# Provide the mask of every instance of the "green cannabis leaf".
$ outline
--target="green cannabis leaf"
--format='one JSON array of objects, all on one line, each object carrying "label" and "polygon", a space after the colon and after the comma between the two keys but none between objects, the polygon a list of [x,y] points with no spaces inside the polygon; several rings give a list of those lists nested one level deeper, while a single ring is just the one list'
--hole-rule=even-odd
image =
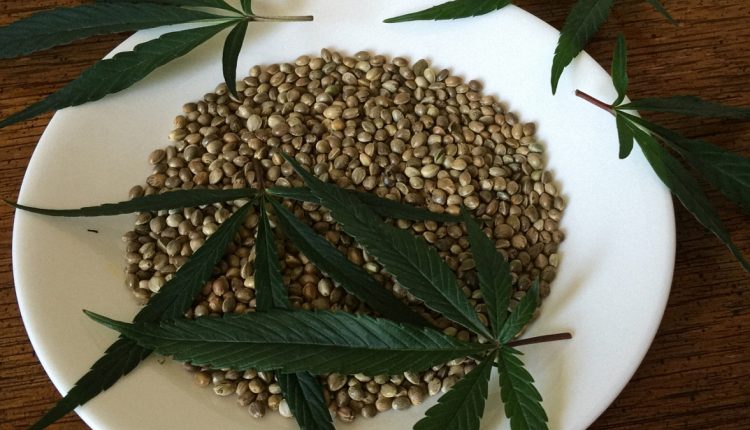
[{"label": "green cannabis leaf", "polygon": [[223,73],[225,82],[230,93],[235,99],[238,99],[236,80],[236,74],[238,59],[245,37],[248,25],[248,21],[240,21],[231,31],[227,37],[224,44],[222,62],[223,60]]},{"label": "green cannabis leaf", "polygon": [[6,203],[17,209],[39,214],[58,217],[88,217],[109,216],[139,212],[154,212],[162,210],[180,209],[190,207],[195,207],[234,200],[253,198],[255,194],[254,190],[248,188],[228,190],[206,189],[178,190],[152,195],[134,198],[130,200],[112,204],[107,204],[77,209],[47,209],[22,205],[6,199]]},{"label": "green cannabis leaf", "polygon": [[696,139],[689,139],[677,133],[658,125],[626,113],[622,113],[629,121],[648,130],[656,137],[662,141],[679,154],[711,184],[724,194],[728,198],[742,207],[745,211],[750,212],[750,158],[740,156],[704,141]]},{"label": "green cannabis leaf", "polygon": [[29,428],[29,430],[41,430],[49,426],[72,411],[111,387],[123,376],[131,372],[143,360],[150,355],[151,351],[140,346],[132,340],[120,338],[107,349],[102,357],[96,361],[85,375],[81,377],[62,399],[40,419]]},{"label": "green cannabis leaf", "polygon": [[36,103],[0,121],[0,128],[35,116],[48,111],[79,105],[102,98],[107,95],[127,88],[139,81],[159,67],[186,54],[225,28],[235,23],[235,20],[228,20],[219,24],[163,34],[158,38],[138,45],[131,51],[119,53],[110,59],[101,60],[59,91]]},{"label": "green cannabis leaf", "polygon": [[512,0],[453,0],[421,11],[407,14],[384,20],[387,23],[396,23],[420,20],[443,20],[464,18],[482,15],[498,10],[512,3]]},{"label": "green cannabis leaf", "polygon": [[[624,105],[617,106],[617,110],[636,110],[674,113],[688,116],[737,119],[744,120],[750,119],[750,108],[725,106],[720,104],[704,100],[694,96],[675,96],[667,98],[649,98],[637,100]],[[620,104],[616,102],[615,105]]]},{"label": "green cannabis leaf", "polygon": [[335,186],[324,183],[303,169],[295,159],[285,155],[286,159],[303,179],[308,187],[331,212],[334,219],[341,224],[344,231],[351,236],[373,256],[377,259],[402,287],[421,300],[429,307],[441,313],[446,317],[487,338],[491,337],[487,329],[478,318],[473,308],[461,291],[453,273],[437,252],[422,240],[405,231],[384,223],[365,205],[353,195]]},{"label": "green cannabis leaf", "polygon": [[479,284],[487,309],[493,335],[499,340],[498,334],[504,326],[507,316],[513,290],[509,264],[496,249],[494,244],[464,209],[463,213],[464,223],[467,229],[472,255],[475,261]]},{"label": "green cannabis leaf", "polygon": [[[546,429],[547,417],[541,405],[541,396],[533,385],[533,380],[520,361],[511,355],[518,352],[511,348],[512,341],[531,320],[539,304],[539,283],[538,278],[523,297],[513,311],[508,310],[513,291],[510,278],[509,265],[468,213],[464,212],[464,220],[468,232],[472,255],[475,260],[481,290],[488,308],[494,334],[502,346],[496,353],[498,357],[497,365],[500,376],[501,390],[501,397],[505,405],[506,416],[510,419],[512,430]],[[462,399],[466,403],[461,406],[451,404],[451,409],[459,411],[456,416],[464,419],[455,423],[455,427],[449,426],[443,428],[478,429],[478,422],[471,421],[474,416],[470,411],[481,411],[486,394],[489,375],[483,377],[484,384],[468,393],[457,394],[451,399],[441,400],[439,405],[428,411],[427,416],[435,408],[434,418],[448,419],[444,414],[448,412],[449,401],[458,402]],[[543,336],[522,341],[517,341],[517,345],[534,343],[535,340],[557,340],[570,338],[569,334]],[[439,421],[426,419],[422,421],[437,425]],[[425,430],[439,427],[425,426]],[[481,406],[479,394],[483,394]],[[481,362],[480,367],[486,364]]]},{"label": "green cannabis leaf", "polygon": [[[561,77],[564,70],[583,49],[606,21],[613,6],[614,0],[578,0],[571,10],[564,24],[553,59],[551,79],[552,93],[555,94]],[[677,23],[658,0],[645,0],[650,4],[673,24]]]},{"label": "green cannabis leaf", "polygon": [[276,214],[278,222],[287,236],[297,248],[301,252],[321,270],[347,291],[387,318],[397,322],[406,323],[418,326],[425,326],[427,322],[375,281],[364,269],[352,263],[340,252],[326,240],[315,233],[311,228],[300,221],[287,209],[281,204],[269,198],[271,204]]},{"label": "green cannabis leaf", "polygon": [[501,329],[499,329],[498,340],[502,343],[507,343],[517,336],[520,331],[531,321],[540,302],[539,295],[539,280],[537,279],[519,302],[515,310],[510,313]]},{"label": "green cannabis leaf", "polygon": [[241,3],[242,8],[245,13],[249,14],[253,14],[252,5],[252,0],[242,0]]},{"label": "green cannabis leaf", "polygon": [[123,32],[181,23],[224,18],[218,15],[168,5],[117,3],[96,3],[67,8],[62,8],[36,13],[27,18],[0,28],[0,58],[4,59],[27,55],[34,52],[70,43],[76,40],[96,35]]},{"label": "green cannabis leaf", "polygon": [[632,125],[631,129],[644,154],[655,172],[664,183],[681,202],[686,209],[691,212],[696,219],[719,238],[730,250],[746,271],[750,272],[750,263],[744,257],[741,252],[732,241],[730,236],[712,205],[696,181],[684,167],[662,147],[652,135]]},{"label": "green cannabis leaf", "polygon": [[[257,230],[255,268],[254,272],[256,296],[256,311],[265,312],[274,309],[291,309],[287,290],[283,284],[275,246],[275,242],[268,215],[265,209],[265,196],[260,199],[260,223]],[[315,377],[307,372],[299,372],[291,374],[280,373],[276,375],[279,384],[292,412],[301,429],[333,429],[332,419],[323,397],[323,388]]]},{"label": "green cannabis leaf", "polygon": [[237,9],[227,3],[223,0],[95,0],[100,3],[148,3],[194,7],[203,7],[221,9],[238,13],[240,13]]},{"label": "green cannabis leaf", "polygon": [[616,115],[616,125],[618,133],[619,147],[619,158],[624,159],[628,157],[632,151],[634,144],[634,137],[632,132],[625,117],[621,115]]},{"label": "green cannabis leaf", "polygon": [[261,198],[260,221],[258,226],[256,242],[256,255],[254,269],[254,277],[256,284],[256,308],[260,311],[266,311],[272,309],[289,309],[288,293],[286,288],[283,284],[278,258],[276,251],[276,245],[267,214],[263,207],[265,198]]},{"label": "green cannabis leaf", "polygon": [[[430,220],[440,222],[458,222],[461,218],[448,214],[432,212],[426,209],[392,200],[385,198],[381,198],[374,194],[352,190],[346,190],[380,216],[395,219],[404,219],[416,221],[425,221]],[[306,187],[272,187],[267,189],[267,193],[274,196],[292,200],[320,204],[320,200]]]},{"label": "green cannabis leaf", "polygon": [[[142,322],[153,322],[178,318],[188,309],[195,295],[203,286],[212,273],[214,267],[222,257],[227,246],[234,236],[251,206],[247,204],[241,208],[220,226],[218,230],[206,240],[204,244],[162,288],[136,316],[133,321]],[[127,374],[152,352],[129,339],[120,338],[107,349],[105,353],[59,402],[36,423],[29,430],[41,430],[67,414],[77,407],[84,404],[116,383],[119,378]],[[205,196],[200,190],[191,190],[188,192]],[[172,198],[165,193],[160,196],[167,200]],[[211,194],[211,198],[215,199],[215,194]]]},{"label": "green cannabis leaf", "polygon": [[334,430],[332,419],[323,395],[323,390],[320,384],[312,374],[305,372],[290,374],[278,374],[277,379],[280,387],[301,430]]},{"label": "green cannabis leaf", "polygon": [[195,320],[177,320],[160,324],[146,323],[128,324],[87,312],[92,319],[161,354],[172,356],[177,360],[188,360],[196,365],[218,368],[256,369],[260,371],[279,371],[287,373],[306,371],[317,374],[338,373],[393,374],[423,369],[469,355],[480,354],[493,348],[492,344],[477,344],[460,342],[433,329],[402,325],[388,320],[341,312],[272,310],[268,311],[225,316],[221,318],[199,318]]},{"label": "green cannabis leaf", "polygon": [[542,397],[533,384],[534,380],[525,368],[517,355],[521,355],[519,351],[508,347],[504,347],[499,350],[497,363],[501,393],[501,398],[505,405],[505,414],[509,417],[512,430],[547,430],[547,416],[541,404]]},{"label": "green cannabis leaf", "polygon": [[[507,311],[513,291],[507,262],[467,212],[463,215],[491,318],[493,332],[501,343],[465,343],[437,331],[346,258],[274,198],[270,198],[264,184],[259,181],[260,193],[250,190],[185,190],[138,198],[131,201],[72,210],[51,210],[20,206],[16,207],[56,216],[91,216],[114,215],[132,211],[159,210],[251,198],[220,226],[135,317],[131,325],[86,312],[91,318],[120,332],[122,336],[61,401],[32,428],[40,430],[108,388],[154,351],[196,364],[217,368],[247,368],[278,372],[277,379],[291,409],[302,429],[334,429],[321,386],[313,374],[342,373],[390,374],[423,369],[458,358],[470,356],[480,360],[479,366],[460,382],[419,424],[417,428],[436,428],[448,417],[449,427],[470,430],[478,426],[483,410],[492,363],[499,348],[571,338],[567,333],[513,341],[519,331],[530,321],[538,304],[538,282],[511,312]],[[382,222],[359,198],[363,195],[325,184],[305,171],[294,159],[286,157],[308,185],[314,201],[328,206],[337,221],[353,227],[372,243],[372,231],[384,237],[406,235],[373,255],[389,263],[384,266],[414,288],[417,281],[429,304],[438,303],[459,319],[484,329],[450,273],[434,266],[443,264],[432,249],[409,234]],[[261,211],[257,232],[255,265],[256,312],[217,318],[200,318],[191,321],[181,318],[193,299],[213,273],[214,268],[254,207]],[[321,270],[362,298],[368,305],[397,321],[339,312],[292,311],[283,282],[275,242],[267,208],[275,211],[277,222],[295,244]],[[393,264],[395,250],[402,250],[403,263]],[[408,270],[418,271],[416,281],[404,273]],[[510,421],[517,421],[516,410],[511,410]],[[382,198],[369,199],[376,206]],[[362,225],[368,223],[375,229],[370,231]]]},{"label": "green cannabis leaf", "polygon": [[563,71],[582,50],[608,17],[614,0],[578,0],[570,12],[565,22],[554,54],[551,79],[552,91],[555,95]]},{"label": "green cannabis leaf", "polygon": [[484,412],[486,397],[487,399],[489,381],[495,358],[495,354],[490,354],[481,361],[478,366],[466,375],[447,393],[440,398],[438,404],[428,410],[425,417],[415,424],[413,430],[434,430],[451,429],[460,430],[479,429],[481,418]]},{"label": "green cannabis leaf", "polygon": [[[216,24],[163,34],[161,37],[137,45],[133,50],[116,54],[113,58],[98,61],[81,75],[60,90],[20,111],[0,120],[0,128],[28,119],[48,111],[61,109],[98,100],[110,94],[124,90],[144,78],[159,67],[186,54],[227,27],[234,26],[225,42],[223,61],[225,80],[230,93],[236,97],[236,74],[237,62],[249,21],[311,21],[311,16],[297,17],[293,16],[265,17],[252,14],[250,0],[243,1],[243,12],[221,0],[101,0],[97,3],[68,8],[61,8],[40,12],[29,17],[0,28],[0,44],[3,48],[0,58],[13,58],[99,34],[115,33],[182,23],[210,21]],[[231,16],[213,14],[184,7],[212,8],[235,13]]]},{"label": "green cannabis leaf", "polygon": [[614,86],[617,91],[618,96],[614,104],[619,105],[625,99],[628,88],[627,59],[627,47],[625,39],[622,33],[619,33],[617,37],[617,41],[613,57],[611,71]]},{"label": "green cannabis leaf", "polygon": [[[646,158],[656,174],[694,217],[724,243],[746,271],[750,272],[750,263],[734,243],[720,218],[696,180],[685,167],[662,146],[659,141],[678,153],[713,185],[728,197],[747,210],[750,206],[750,159],[736,155],[703,141],[688,139],[670,130],[627,112],[636,109],[675,113],[691,116],[717,117],[737,119],[750,119],[750,108],[724,106],[692,96],[685,96],[636,100],[622,105],[620,96],[611,106],[577,89],[575,94],[615,116],[620,144],[620,155],[623,159],[629,154],[634,140],[638,143]],[[618,40],[617,56],[626,56],[625,43]],[[618,68],[624,68],[624,60]],[[614,75],[625,73],[621,70]]]},{"label": "green cannabis leaf", "polygon": [[164,285],[158,294],[153,295],[146,306],[134,318],[134,322],[152,322],[177,319],[183,316],[197,294],[213,273],[214,268],[224,255],[227,247],[235,237],[237,232],[244,222],[253,205],[247,204],[240,208],[219,226],[218,230],[208,238],[202,246],[196,250],[190,259],[175,273],[173,278]]}]

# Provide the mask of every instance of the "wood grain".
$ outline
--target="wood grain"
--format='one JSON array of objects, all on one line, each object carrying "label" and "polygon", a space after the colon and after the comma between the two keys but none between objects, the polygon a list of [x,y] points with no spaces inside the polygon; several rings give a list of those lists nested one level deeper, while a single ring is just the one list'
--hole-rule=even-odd
[{"label": "wood grain", "polygon": [[[627,388],[591,428],[601,429],[749,429],[750,421],[750,279],[721,244],[677,204],[678,244],[673,289],[662,325],[645,360]],[[615,35],[620,30],[627,36],[630,48],[631,95],[637,97],[684,94],[693,94],[728,104],[750,106],[750,58],[747,47],[750,42],[750,3],[745,0],[664,0],[666,6],[681,23],[673,27],[643,1],[618,1],[611,18],[589,47],[588,51],[607,68]],[[53,405],[59,396],[36,359],[23,327],[13,288],[10,253],[13,212],[6,206],[0,206],[0,430],[24,429]],[[60,87],[123,40],[125,35],[99,37],[16,60],[0,60],[0,116],[5,117]],[[31,153],[51,115],[47,115],[0,130],[0,197],[16,197]],[[663,115],[649,117],[690,136],[703,138],[750,157],[750,123],[699,120]],[[715,201],[738,246],[750,256],[750,218],[714,193]],[[71,0],[45,1],[5,0],[0,4],[0,26],[44,8],[81,3]],[[573,1],[518,0],[518,4],[559,29]],[[88,428],[73,413],[50,428],[58,430],[75,430]]]}]

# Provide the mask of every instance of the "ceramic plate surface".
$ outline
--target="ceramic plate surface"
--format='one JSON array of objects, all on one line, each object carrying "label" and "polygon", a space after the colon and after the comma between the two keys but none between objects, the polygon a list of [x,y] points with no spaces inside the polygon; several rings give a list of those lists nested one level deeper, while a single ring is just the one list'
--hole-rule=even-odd
[{"label": "ceramic plate surface", "polygon": [[[561,248],[561,268],[539,318],[528,331],[527,336],[569,331],[576,337],[571,341],[523,347],[524,360],[537,381],[553,429],[585,429],[612,402],[636,370],[653,339],[665,307],[673,272],[675,237],[672,200],[637,149],[628,160],[618,161],[617,133],[612,117],[572,95],[576,87],[609,101],[616,97],[607,73],[586,55],[580,56],[562,78],[557,97],[550,94],[549,71],[558,33],[545,23],[516,7],[469,20],[386,25],[382,19],[431,5],[435,0],[395,1],[299,0],[256,2],[259,14],[315,14],[315,23],[251,24],[240,62],[240,77],[252,65],[291,60],[302,54],[317,54],[322,46],[352,53],[363,49],[388,55],[428,59],[438,68],[451,68],[457,75],[484,81],[486,93],[495,94],[524,121],[538,123],[538,138],[548,147],[549,164],[568,203],[561,226],[567,236]],[[172,121],[184,102],[197,100],[222,80],[220,56],[223,38],[216,38],[194,52],[162,68],[131,89],[98,102],[60,112],[53,118],[34,154],[22,186],[20,202],[35,206],[67,208],[123,200],[132,185],[142,183],[150,171],[146,159],[151,150],[167,145]],[[80,309],[87,309],[128,322],[138,309],[123,283],[124,245],[119,237],[132,226],[133,216],[86,219],[55,219],[18,212],[15,222],[13,256],[18,299],[31,342],[56,387],[65,393],[117,336],[85,317]],[[80,409],[79,413],[94,430],[295,429],[295,422],[272,414],[256,422],[231,399],[217,397],[208,389],[198,389],[178,364],[150,359],[118,384]],[[354,429],[410,429],[435,400],[405,412],[382,414],[376,418],[338,426]],[[482,429],[509,429],[499,396],[497,378],[494,374]],[[128,49],[158,33],[149,30],[135,35],[117,49]]]}]

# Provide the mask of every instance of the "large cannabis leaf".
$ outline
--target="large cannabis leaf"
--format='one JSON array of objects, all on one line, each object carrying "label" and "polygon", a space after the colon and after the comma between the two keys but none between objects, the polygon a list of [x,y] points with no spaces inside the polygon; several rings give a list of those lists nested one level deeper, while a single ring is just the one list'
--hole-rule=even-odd
[{"label": "large cannabis leaf", "polygon": [[94,320],[115,330],[145,347],[166,355],[198,365],[216,368],[255,369],[262,371],[276,370],[287,373],[305,371],[320,374],[336,373],[392,374],[421,370],[458,358],[491,350],[493,345],[460,342],[433,329],[402,325],[388,320],[361,315],[354,315],[343,312],[273,310],[239,315],[226,315],[222,318],[201,318],[194,320],[177,320],[160,324],[146,323],[129,324],[115,321],[92,313],[88,313]]},{"label": "large cannabis leaf", "polygon": [[[380,207],[382,216],[391,217],[404,213],[417,213],[401,204],[372,196],[363,204],[358,194],[322,183],[305,171],[292,159],[288,159],[311,188],[293,190],[292,195],[313,195],[313,201],[334,207],[334,217],[344,217],[343,224],[363,231],[367,242],[369,232],[360,224],[366,221],[379,231],[406,235],[392,246],[408,249],[402,253],[406,266],[422,272],[418,278],[428,305],[444,306],[455,318],[480,328],[491,339],[488,343],[461,342],[434,329],[395,298],[297,218],[261,186],[261,190],[186,190],[133,199],[126,202],[72,210],[48,210],[14,204],[17,208],[55,216],[89,216],[112,215],[130,211],[161,210],[241,199],[251,199],[218,228],[129,325],[88,312],[89,317],[120,332],[125,337],[118,340],[53,410],[32,428],[40,429],[114,384],[154,350],[194,364],[218,368],[250,368],[274,372],[301,429],[333,429],[320,384],[312,374],[343,373],[392,374],[423,369],[465,356],[477,357],[481,364],[465,378],[418,423],[417,428],[476,429],[481,418],[492,364],[506,346],[567,338],[557,335],[511,341],[530,321],[538,304],[538,282],[520,301],[513,312],[508,311],[512,290],[508,264],[466,212],[463,216],[477,264],[482,292],[487,296],[492,335],[479,321],[477,315],[458,291],[454,275],[446,273],[431,286],[428,273],[441,273],[427,245],[381,221],[371,208]],[[260,211],[255,260],[256,312],[190,321],[180,318],[213,272],[213,268],[253,207]],[[274,234],[267,211],[271,207],[287,236],[315,263],[342,285],[353,282],[349,288],[369,305],[400,322],[340,312],[292,311],[281,275]],[[513,383],[502,392],[511,423],[524,421],[547,422],[538,397],[529,398],[527,394],[534,380],[515,361],[505,365],[513,374],[507,376]],[[398,252],[387,247],[373,253],[411,286],[415,281],[387,254]],[[343,200],[354,211],[355,217],[338,207]],[[389,303],[404,313],[390,313]]]}]

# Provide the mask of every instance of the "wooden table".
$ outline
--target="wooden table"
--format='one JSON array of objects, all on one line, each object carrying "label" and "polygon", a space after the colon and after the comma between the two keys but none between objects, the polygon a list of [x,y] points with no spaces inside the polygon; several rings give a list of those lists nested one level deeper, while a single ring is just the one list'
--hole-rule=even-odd
[{"label": "wooden table", "polygon": [[[594,425],[594,429],[750,429],[750,275],[744,272],[719,241],[701,227],[681,206],[677,205],[677,257],[672,294],[658,335],[642,365],[622,394]],[[750,106],[750,3],[745,0],[664,0],[665,5],[682,24],[674,28],[642,1],[619,1],[609,21],[587,50],[608,69],[616,32],[624,31],[630,46],[631,97],[692,94],[734,105]],[[13,210],[0,204],[0,430],[25,429],[53,405],[59,396],[37,361],[21,321],[13,287],[10,252]],[[5,117],[62,86],[124,39],[124,35],[98,37],[21,59],[0,61],[0,116]],[[30,156],[51,115],[46,115],[0,130],[0,197],[16,198]],[[750,122],[728,122],[650,115],[654,119],[689,136],[703,138],[750,157]],[[750,217],[713,193],[716,203],[738,246],[750,257]],[[4,0],[0,5],[0,26],[44,8],[81,3],[73,0]],[[518,4],[560,29],[573,1],[518,0]],[[74,413],[50,428],[71,430],[87,428]]]}]

